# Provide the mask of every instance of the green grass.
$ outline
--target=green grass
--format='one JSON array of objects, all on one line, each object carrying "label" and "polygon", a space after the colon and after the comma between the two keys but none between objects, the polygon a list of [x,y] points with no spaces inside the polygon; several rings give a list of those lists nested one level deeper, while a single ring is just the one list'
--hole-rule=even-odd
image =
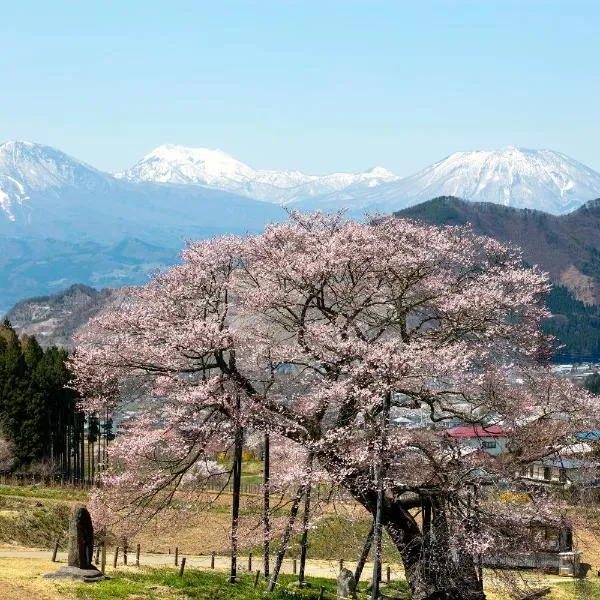
[{"label": "green grass", "polygon": [[51,499],[67,501],[84,501],[88,499],[88,491],[66,487],[65,488],[57,487],[47,487],[34,485],[25,487],[4,485],[0,484],[0,496],[16,496],[26,498],[47,499]]},{"label": "green grass", "polygon": [[0,496],[0,542],[37,547],[51,547],[57,538],[64,540],[68,529],[68,521],[72,506],[66,502],[33,500],[29,498],[16,496]]},{"label": "green grass", "polygon": [[[271,600],[317,600],[322,585],[325,591],[324,598],[328,600],[335,598],[336,584],[333,580],[318,578],[309,578],[310,587],[301,589],[292,584],[297,578],[290,576],[281,576],[275,592],[269,595],[266,591],[266,582],[261,579],[258,586],[254,588],[254,576],[244,575],[238,578],[238,582],[234,585],[229,584],[227,574],[188,570],[181,579],[174,570],[160,569],[145,569],[138,573],[116,573],[110,580],[94,584],[84,584],[76,588],[77,599],[86,600],[110,600],[114,599],[159,600],[174,598],[197,600],[261,600],[267,598]],[[395,590],[405,591],[404,584],[396,584]],[[366,598],[366,592],[363,585],[359,597]]]},{"label": "green grass", "polygon": [[553,593],[552,598],[559,600],[595,600],[600,598],[600,581],[589,579],[580,579],[578,580],[571,580],[554,584],[552,587]]},{"label": "green grass", "polygon": [[263,462],[258,460],[248,460],[243,462],[242,469],[241,480],[243,484],[262,484],[263,480]]},{"label": "green grass", "polygon": [[[312,559],[322,559],[326,560],[341,559],[348,561],[357,561],[361,554],[371,524],[370,520],[363,520],[353,521],[340,515],[329,515],[318,520],[314,528],[309,531],[309,547],[308,556]],[[384,530],[382,549],[383,563],[401,563],[401,558],[396,548]],[[286,555],[287,557],[298,558],[300,554],[301,533],[297,533],[291,540]],[[258,555],[262,553],[262,546],[255,546],[249,550]],[[276,553],[279,545],[278,540],[275,540],[272,545],[272,552]]]}]

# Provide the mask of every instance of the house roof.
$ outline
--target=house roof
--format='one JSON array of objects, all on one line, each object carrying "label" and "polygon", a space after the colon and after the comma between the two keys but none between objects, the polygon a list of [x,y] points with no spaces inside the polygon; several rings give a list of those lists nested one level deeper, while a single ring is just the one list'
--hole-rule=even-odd
[{"label": "house roof", "polygon": [[556,458],[546,458],[541,461],[544,466],[549,466],[567,469],[587,469],[595,468],[599,465],[591,461],[588,461],[575,459],[560,457]]},{"label": "house roof", "polygon": [[438,433],[439,436],[463,439],[498,437],[502,437],[506,436],[504,429],[499,425],[481,426],[483,425],[470,425],[466,426],[461,426],[448,429]]},{"label": "house roof", "polygon": [[590,440],[590,441],[599,440],[600,438],[600,430],[593,430],[595,431],[583,432],[577,433],[576,436],[577,439]]}]

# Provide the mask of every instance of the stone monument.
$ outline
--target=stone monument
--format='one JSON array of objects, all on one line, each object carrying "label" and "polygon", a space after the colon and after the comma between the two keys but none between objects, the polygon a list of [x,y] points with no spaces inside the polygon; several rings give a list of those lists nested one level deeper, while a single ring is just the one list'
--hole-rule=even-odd
[{"label": "stone monument", "polygon": [[105,576],[92,563],[94,537],[92,519],[86,507],[82,505],[75,505],[70,518],[68,537],[68,565],[60,568],[57,572],[44,575],[45,578],[56,579],[72,579],[90,582],[104,580]]},{"label": "stone monument", "polygon": [[353,572],[346,568],[341,568],[340,572],[337,578],[337,597],[341,599],[345,599],[349,598],[356,599],[356,583]]}]

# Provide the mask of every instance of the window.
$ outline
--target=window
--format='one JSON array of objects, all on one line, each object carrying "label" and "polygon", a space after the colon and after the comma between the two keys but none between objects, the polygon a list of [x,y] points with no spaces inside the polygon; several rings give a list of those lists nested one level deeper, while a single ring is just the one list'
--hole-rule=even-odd
[{"label": "window", "polygon": [[552,468],[550,467],[544,467],[544,472],[543,476],[544,480],[551,480],[552,478]]},{"label": "window", "polygon": [[567,481],[567,472],[565,468],[560,468],[559,471],[559,481],[562,483],[566,483]]},{"label": "window", "polygon": [[492,449],[497,447],[497,442],[494,440],[483,440],[482,443],[482,448],[487,449]]}]

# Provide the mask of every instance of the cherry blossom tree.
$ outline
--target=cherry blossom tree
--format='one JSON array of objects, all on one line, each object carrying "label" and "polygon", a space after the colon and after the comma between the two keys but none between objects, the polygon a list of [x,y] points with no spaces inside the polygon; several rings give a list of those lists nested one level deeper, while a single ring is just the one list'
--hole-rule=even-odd
[{"label": "cherry blossom tree", "polygon": [[[517,476],[522,466],[551,455],[572,442],[574,433],[597,427],[598,410],[588,393],[552,376],[545,365],[549,342],[538,330],[546,313],[543,302],[550,283],[538,268],[524,268],[518,252],[492,239],[475,235],[467,226],[438,228],[395,218],[381,218],[369,223],[348,222],[341,216],[291,214],[288,222],[268,227],[261,236],[225,237],[188,244],[181,263],[134,291],[123,304],[94,319],[79,336],[72,365],[88,411],[103,411],[125,401],[134,405],[136,413],[112,447],[112,470],[104,477],[105,489],[118,491],[101,505],[108,511],[154,509],[168,502],[183,484],[210,478],[216,451],[231,444],[237,427],[285,438],[300,456],[309,456],[312,476],[321,471],[375,516],[381,489],[379,519],[401,554],[413,600],[485,598],[476,557],[525,543],[527,528],[534,518],[560,519],[560,509],[548,495],[529,494],[527,502],[510,502],[499,491],[523,485]],[[496,458],[483,451],[470,451],[438,431],[447,423],[457,421],[486,428],[500,423],[509,437],[508,450]],[[388,400],[391,408],[427,416],[420,427],[390,427],[383,413]],[[289,462],[288,477],[305,486],[307,479],[306,459]]]}]

